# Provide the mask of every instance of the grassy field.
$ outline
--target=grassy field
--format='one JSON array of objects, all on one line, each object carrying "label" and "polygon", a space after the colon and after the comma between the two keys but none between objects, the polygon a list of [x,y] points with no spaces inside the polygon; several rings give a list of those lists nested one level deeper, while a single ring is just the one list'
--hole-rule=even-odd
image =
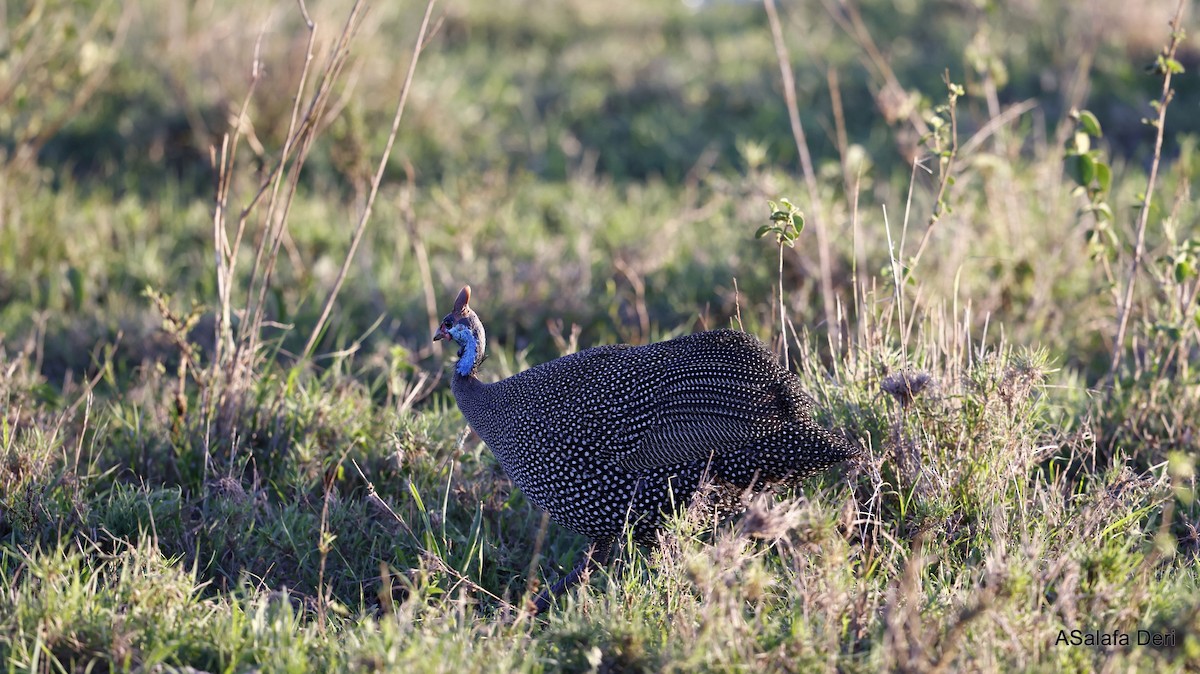
[{"label": "grassy field", "polygon": [[[1194,671],[1200,667],[1200,505],[1195,496],[1200,441],[1200,166],[1195,3],[913,1],[776,3],[464,0],[411,4],[33,0],[0,4],[0,667],[6,672],[943,671]],[[570,570],[587,541],[549,522],[514,488],[459,414],[442,371],[452,357],[429,338],[463,283],[492,338],[484,377],[498,378],[587,345],[650,342],[701,329],[740,325],[779,349],[819,403],[821,423],[846,429],[866,455],[713,529],[694,514],[680,516],[659,548],[624,547],[616,563],[537,618],[524,609],[530,595]],[[798,206],[804,229],[755,237],[784,198]]]}]

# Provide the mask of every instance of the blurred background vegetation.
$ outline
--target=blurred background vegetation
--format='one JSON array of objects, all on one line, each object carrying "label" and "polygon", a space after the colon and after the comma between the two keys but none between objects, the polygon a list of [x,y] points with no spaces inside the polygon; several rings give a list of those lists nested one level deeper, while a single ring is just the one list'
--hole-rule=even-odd
[{"label": "blurred background vegetation", "polygon": [[[1054,361],[1096,381],[1106,372],[1113,312],[1100,265],[1089,263],[1088,222],[1062,173],[1062,147],[1074,128],[1068,110],[1091,108],[1102,122],[1114,172],[1113,208],[1129,215],[1144,184],[1153,130],[1142,123],[1159,82],[1143,70],[1163,45],[1174,2],[1006,3],[966,0],[787,3],[782,14],[803,120],[819,180],[819,204],[807,203],[783,99],[779,70],[762,6],[739,2],[443,2],[371,223],[320,350],[345,346],[383,317],[367,346],[399,344],[426,356],[430,321],[461,283],[473,283],[482,315],[508,349],[530,348],[535,361],[554,354],[545,321],[556,317],[581,326],[584,345],[618,339],[640,342],[689,326],[723,326],[735,312],[734,278],[749,307],[749,328],[770,320],[774,249],[751,235],[767,215],[766,200],[788,195],[827,229],[836,300],[852,306],[853,277],[868,285],[888,279],[884,204],[898,233],[915,158],[933,171],[916,170],[908,246],[924,231],[939,180],[922,131],[946,94],[943,71],[967,89],[957,109],[960,143],[985,130],[961,158],[918,274],[926,303],[957,302],[975,326],[1004,325],[1007,340],[1048,347]],[[153,286],[182,311],[193,302],[211,306],[216,295],[211,248],[215,153],[249,87],[256,48],[264,68],[250,108],[233,207],[244,202],[285,138],[308,33],[294,3],[58,1],[6,2],[0,37],[0,330],[10,350],[36,343],[39,367],[53,386],[96,367],[95,345],[118,341],[115,364],[125,371],[156,355],[158,316],[142,290]],[[383,2],[367,12],[330,126],[312,151],[292,213],[269,313],[303,339],[341,263],[389,122],[422,8]],[[789,256],[786,301],[796,324],[827,334],[816,247],[808,234]],[[1200,92],[1187,74],[1167,115],[1166,161],[1187,166],[1166,176],[1165,203],[1190,180]],[[346,2],[313,6],[319,62],[342,24]],[[1179,59],[1193,66],[1197,51],[1186,47]],[[431,289],[416,258],[426,253]],[[1166,245],[1152,227],[1151,246]]]}]

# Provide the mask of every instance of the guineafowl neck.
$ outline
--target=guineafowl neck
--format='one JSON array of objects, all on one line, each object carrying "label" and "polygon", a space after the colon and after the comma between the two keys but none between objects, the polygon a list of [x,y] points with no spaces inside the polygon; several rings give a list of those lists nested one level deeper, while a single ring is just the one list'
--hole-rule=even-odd
[{"label": "guineafowl neck", "polygon": [[462,376],[456,373],[453,377],[451,387],[458,406],[465,419],[471,427],[489,446],[496,447],[498,424],[502,425],[503,412],[498,405],[496,384],[485,384],[473,375]]},{"label": "guineafowl neck", "polygon": [[522,474],[521,463],[506,440],[506,434],[511,432],[512,418],[505,381],[486,384],[473,375],[465,376],[455,374],[451,382],[451,387],[462,415],[472,429],[491,449],[505,472],[511,479],[518,480]]},{"label": "guineafowl neck", "polygon": [[451,388],[460,409],[467,421],[474,426],[479,414],[481,414],[485,405],[484,396],[484,385],[474,374],[466,376],[454,373],[451,383]]},{"label": "guineafowl neck", "polygon": [[469,394],[477,392],[483,383],[474,375],[462,375],[457,373],[453,373],[451,384],[452,391],[456,397],[462,394]]}]

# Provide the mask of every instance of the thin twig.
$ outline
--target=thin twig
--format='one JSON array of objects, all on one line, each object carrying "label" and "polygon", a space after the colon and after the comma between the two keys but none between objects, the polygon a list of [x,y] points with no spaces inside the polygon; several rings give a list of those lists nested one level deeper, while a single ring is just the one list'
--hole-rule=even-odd
[{"label": "thin twig", "polygon": [[350,246],[334,284],[329,293],[320,316],[313,329],[302,353],[302,358],[310,357],[323,332],[324,326],[332,310],[333,305],[344,281],[370,218],[375,200],[397,136],[403,114],[414,77],[417,63],[421,53],[426,44],[425,39],[436,0],[428,0],[407,72],[400,94],[389,135],[375,175],[372,181],[369,195],[354,232]]},{"label": "thin twig", "polygon": [[815,230],[818,247],[818,260],[821,277],[822,303],[827,329],[838,330],[834,314],[834,301],[830,255],[828,238],[821,217],[821,204],[817,181],[805,135],[798,111],[794,77],[778,14],[774,0],[763,0],[769,20],[777,58],[780,69],[791,129],[798,151],[810,204],[809,220]]},{"label": "thin twig", "polygon": [[[288,219],[300,179],[300,168],[306,160],[320,128],[319,122],[328,109],[334,87],[349,57],[349,44],[360,23],[364,4],[360,1],[355,3],[347,18],[345,26],[329,56],[300,127],[298,148],[295,161],[288,175],[286,196],[280,200],[281,210],[276,216],[272,217],[276,203],[274,196],[268,206],[267,224],[269,228],[274,224],[273,234],[269,237],[272,243],[270,255],[266,259],[266,266],[259,287],[259,296],[252,322],[252,339],[257,339],[261,330],[267,291],[271,280],[279,250],[285,237]],[[312,22],[308,18],[304,0],[298,0],[307,21]]]},{"label": "thin twig", "polygon": [[843,188],[848,190],[851,184],[847,155],[849,145],[843,105],[840,90],[839,77],[835,67],[829,66],[826,73],[828,86],[831,98],[831,106],[833,114],[835,127],[835,139],[837,144],[843,176]]},{"label": "thin twig", "polygon": [[[409,161],[404,160],[406,185],[400,193],[400,208],[402,219],[406,227],[422,283],[428,326],[432,331],[438,324],[437,305],[430,264],[413,203],[413,199],[416,192],[415,169]],[[436,352],[440,352],[442,342],[433,342],[431,348]]]},{"label": "thin twig", "polygon": [[785,307],[785,300],[783,284],[783,267],[784,244],[782,240],[778,243],[778,282],[780,325],[780,333],[782,345],[782,353],[783,365],[785,369],[790,369],[790,362],[788,342],[786,332],[787,321]]},{"label": "thin twig", "polygon": [[904,316],[901,280],[897,258],[897,251],[892,234],[885,204],[882,205],[885,228],[889,251],[889,260],[892,272],[894,288],[894,300],[897,313],[897,329],[900,334],[902,342],[901,354],[904,361],[904,368],[907,369],[907,359],[906,332],[904,328]]},{"label": "thin twig", "polygon": [[737,278],[733,277],[735,308],[735,314],[739,332],[740,331],[745,331],[741,313],[740,300],[740,292],[738,286]]},{"label": "thin twig", "polygon": [[[1153,158],[1147,185],[1143,197],[1140,209],[1134,254],[1125,286],[1124,297],[1119,308],[1119,318],[1109,374],[1110,383],[1114,381],[1123,356],[1127,328],[1132,307],[1135,284],[1145,250],[1145,237],[1154,189],[1157,179],[1165,130],[1166,111],[1174,93],[1171,88],[1172,74],[1171,68],[1164,67],[1163,82],[1157,107],[1156,134]],[[1185,0],[1180,0],[1170,26],[1172,31],[1171,40],[1162,52],[1163,60],[1172,60],[1182,40],[1181,23]]]},{"label": "thin twig", "polygon": [[[908,96],[890,64],[890,60],[884,56],[872,37],[855,5],[848,0],[821,0],[822,5],[837,24],[859,47],[865,55],[861,59],[867,69],[873,76],[881,90],[903,98]],[[929,133],[929,129],[915,106],[909,106],[906,119],[921,137]]]},{"label": "thin twig", "polygon": [[[270,240],[277,237],[275,223],[285,224],[284,220],[275,216],[286,168],[305,128],[299,118],[301,106],[313,58],[316,35],[316,26],[309,17],[303,0],[298,1],[309,34],[306,46],[304,62],[297,87],[288,128],[279,158],[271,175],[248,205],[243,210],[242,219],[247,218],[270,184],[270,196],[267,203],[267,210],[264,220],[267,231],[259,240],[255,253],[255,260],[251,271],[244,319],[240,326],[238,348],[241,353],[253,353],[257,345],[258,322],[253,318],[261,311],[261,303],[255,303],[253,289],[255,282],[261,279],[259,295],[265,300],[266,289],[268,285],[268,273],[260,276],[259,269],[264,264],[263,255]],[[304,158],[292,163],[293,170],[297,170]],[[239,222],[239,233],[243,226]],[[319,92],[313,96],[314,102]]]},{"label": "thin twig", "polygon": [[925,230],[916,252],[912,259],[910,270],[914,269],[926,248],[935,227],[944,213],[945,209],[945,193],[949,185],[959,151],[956,103],[957,98],[947,69],[944,73],[943,80],[947,86],[951,90],[948,108],[950,126],[949,139],[950,147],[948,151],[942,152],[940,140],[934,145],[939,152],[939,184],[932,211]]},{"label": "thin twig", "polygon": [[959,151],[960,157],[969,155],[991,136],[1012,121],[1037,107],[1037,99],[1027,99],[1009,107],[990,119],[973,134],[967,141],[963,143]]},{"label": "thin twig", "polygon": [[262,72],[261,55],[262,40],[266,29],[265,23],[259,32],[254,45],[251,69],[251,80],[235,121],[233,131],[224,136],[217,166],[218,183],[213,222],[214,228],[214,248],[216,267],[219,310],[216,323],[214,363],[224,367],[223,357],[233,352],[231,290],[237,254],[243,236],[246,219],[244,214],[239,220],[239,227],[232,246],[225,229],[229,192],[233,176],[233,163],[244,128],[249,124],[249,105],[260,81]]}]

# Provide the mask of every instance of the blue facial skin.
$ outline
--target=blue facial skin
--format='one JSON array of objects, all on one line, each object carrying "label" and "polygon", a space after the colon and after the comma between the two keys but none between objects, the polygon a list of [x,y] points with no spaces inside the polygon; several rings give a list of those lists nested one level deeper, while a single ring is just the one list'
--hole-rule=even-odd
[{"label": "blue facial skin", "polygon": [[476,338],[469,328],[461,325],[456,325],[448,330],[449,334],[462,348],[462,354],[456,367],[456,372],[460,375],[465,377],[471,374],[475,366],[479,350]]}]

